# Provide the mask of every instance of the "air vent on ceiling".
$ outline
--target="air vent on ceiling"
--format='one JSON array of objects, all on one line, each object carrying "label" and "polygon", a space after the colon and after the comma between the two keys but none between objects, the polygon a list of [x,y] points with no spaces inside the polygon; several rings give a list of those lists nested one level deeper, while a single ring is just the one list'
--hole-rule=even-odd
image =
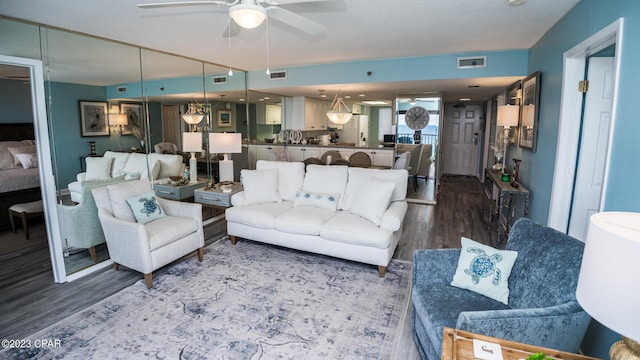
[{"label": "air vent on ceiling", "polygon": [[127,86],[118,86],[117,89],[117,93],[126,93],[127,91]]},{"label": "air vent on ceiling", "polygon": [[227,82],[227,77],[225,76],[214,76],[213,79],[213,84],[226,84]]},{"label": "air vent on ceiling", "polygon": [[287,77],[287,71],[273,71],[275,72],[271,72],[269,76],[271,78],[269,79],[275,80],[286,79]]},{"label": "air vent on ceiling", "polygon": [[480,57],[462,57],[457,59],[457,65],[458,69],[481,68],[487,67],[486,66],[486,56],[482,56]]}]

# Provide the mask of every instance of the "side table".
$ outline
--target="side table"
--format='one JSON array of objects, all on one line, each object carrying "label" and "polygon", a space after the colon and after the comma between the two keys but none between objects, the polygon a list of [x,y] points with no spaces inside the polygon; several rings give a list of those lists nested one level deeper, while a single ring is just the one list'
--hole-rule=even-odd
[{"label": "side table", "polygon": [[442,360],[463,359],[474,359],[473,341],[478,340],[499,345],[502,353],[502,359],[525,359],[535,353],[543,353],[547,356],[555,359],[576,360],[596,360],[595,358],[564,352],[557,350],[535,346],[491,337],[460,330],[445,327],[443,336],[442,355]]},{"label": "side table", "polygon": [[201,189],[195,190],[194,195],[194,202],[200,203],[204,205],[223,209],[226,208],[231,207],[231,198],[234,194],[239,192],[243,190],[243,188],[239,182],[235,182],[232,189],[228,192],[224,192],[218,187],[210,189]]},{"label": "side table", "polygon": [[494,186],[498,190],[497,208],[498,212],[497,221],[497,228],[496,247],[499,247],[502,241],[502,231],[504,227],[504,235],[508,236],[515,211],[513,207],[517,205],[517,199],[524,199],[523,210],[523,216],[528,218],[528,212],[530,193],[521,183],[518,188],[512,187],[510,182],[505,182],[501,181],[501,172],[491,169],[485,169],[485,195],[489,202],[488,227],[489,234],[491,235],[491,229],[493,218],[493,190]]},{"label": "side table", "polygon": [[154,184],[153,188],[157,196],[167,199],[181,201],[190,200],[194,198],[194,191],[197,189],[202,188],[206,186],[206,181],[198,181],[197,183],[189,184],[182,186],[177,186],[170,184]]}]

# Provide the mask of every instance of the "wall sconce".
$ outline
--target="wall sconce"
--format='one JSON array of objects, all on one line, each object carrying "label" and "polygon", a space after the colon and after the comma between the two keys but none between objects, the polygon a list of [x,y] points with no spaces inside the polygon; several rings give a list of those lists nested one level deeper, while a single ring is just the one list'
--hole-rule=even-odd
[{"label": "wall sconce", "polygon": [[230,153],[242,153],[242,133],[209,133],[209,153],[224,153],[224,159],[219,162],[219,182],[227,181],[234,182],[234,176],[233,161],[229,157]]},{"label": "wall sconce", "polygon": [[197,182],[197,160],[195,156],[196,152],[202,152],[202,133],[196,132],[187,132],[183,134],[183,151],[187,152],[191,152],[191,157],[189,161],[189,179],[191,183]]},{"label": "wall sconce", "polygon": [[128,125],[128,119],[126,114],[121,114],[117,113],[117,114],[110,113],[108,116],[109,125],[113,127],[114,131],[118,136],[119,146],[119,151],[121,151],[121,138],[123,131],[123,127]]},{"label": "wall sconce", "polygon": [[[498,106],[497,119],[497,126],[503,126],[504,136],[503,134],[504,147],[503,164],[506,164],[506,153],[509,142],[511,142],[510,131],[510,127],[516,127],[518,123],[520,107],[516,105],[502,105]],[[505,171],[506,166],[503,166],[503,174]]]}]

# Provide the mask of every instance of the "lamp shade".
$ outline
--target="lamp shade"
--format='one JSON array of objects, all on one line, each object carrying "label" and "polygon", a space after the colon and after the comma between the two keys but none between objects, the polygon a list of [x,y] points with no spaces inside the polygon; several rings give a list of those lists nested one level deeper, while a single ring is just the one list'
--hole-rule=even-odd
[{"label": "lamp shade", "polygon": [[242,142],[241,133],[209,133],[209,153],[222,153],[226,154],[231,153],[242,153]]},{"label": "lamp shade", "polygon": [[252,29],[257,27],[266,19],[267,15],[265,9],[261,6],[255,4],[247,3],[244,2],[230,7],[229,13],[232,19],[240,26],[247,29]]},{"label": "lamp shade", "polygon": [[523,105],[522,121],[522,125],[526,127],[530,128],[534,126],[534,119],[535,107],[533,104]]},{"label": "lamp shade", "polygon": [[117,126],[120,125],[124,126],[128,125],[128,119],[126,114],[110,114],[108,115],[109,125],[113,126]]},{"label": "lamp shade", "polygon": [[519,111],[519,106],[515,105],[502,105],[498,106],[497,119],[497,125],[507,127],[516,126],[518,125]]},{"label": "lamp shade", "polygon": [[202,133],[196,132],[187,132],[183,134],[183,151],[188,152],[202,152]]},{"label": "lamp shade", "polygon": [[587,313],[602,324],[626,337],[636,341],[640,341],[640,307],[638,303],[640,296],[640,286],[636,283],[640,276],[640,213],[618,212],[604,212],[591,215],[576,293],[577,300]]}]

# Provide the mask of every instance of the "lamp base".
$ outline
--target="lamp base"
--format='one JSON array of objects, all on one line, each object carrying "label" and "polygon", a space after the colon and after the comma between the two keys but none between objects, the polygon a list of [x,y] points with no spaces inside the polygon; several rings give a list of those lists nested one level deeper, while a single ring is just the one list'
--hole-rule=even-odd
[{"label": "lamp base", "polygon": [[623,336],[622,340],[615,343],[611,346],[609,353],[612,360],[640,360],[640,344],[632,339],[627,338]]},{"label": "lamp base", "polygon": [[197,160],[193,151],[192,155],[189,161],[189,165],[190,183],[196,183],[197,181]]},{"label": "lamp base", "polygon": [[219,182],[228,181],[234,182],[234,179],[233,160],[220,160],[219,163]]}]

